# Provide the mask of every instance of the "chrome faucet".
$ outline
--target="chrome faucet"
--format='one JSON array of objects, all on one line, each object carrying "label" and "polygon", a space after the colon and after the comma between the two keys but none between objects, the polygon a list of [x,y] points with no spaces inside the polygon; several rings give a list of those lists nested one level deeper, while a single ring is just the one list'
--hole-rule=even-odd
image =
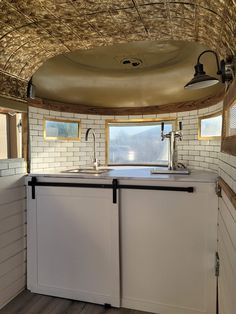
[{"label": "chrome faucet", "polygon": [[90,132],[92,133],[93,137],[93,166],[95,170],[98,170],[98,168],[100,164],[96,156],[96,137],[95,132],[92,128],[88,128],[86,132],[85,139],[85,141],[88,141],[88,136]]},{"label": "chrome faucet", "polygon": [[169,148],[168,165],[168,169],[171,170],[176,170],[177,166],[176,159],[176,141],[177,139],[182,140],[182,122],[179,122],[179,130],[175,131],[172,131],[166,134],[164,134],[164,122],[162,122],[161,125],[161,138],[162,142],[165,138],[168,138],[169,140]]}]

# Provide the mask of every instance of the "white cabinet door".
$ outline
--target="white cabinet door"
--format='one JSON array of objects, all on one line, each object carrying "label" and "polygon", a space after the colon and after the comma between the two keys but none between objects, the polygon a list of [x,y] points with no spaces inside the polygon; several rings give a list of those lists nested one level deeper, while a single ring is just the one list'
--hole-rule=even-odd
[{"label": "white cabinet door", "polygon": [[194,184],[195,193],[159,191],[121,190],[121,239],[122,287],[121,306],[162,314],[198,314],[202,313],[215,314],[216,279],[214,273],[214,261],[217,239],[216,233],[217,217],[217,199],[214,189],[214,184]]},{"label": "white cabinet door", "polygon": [[118,204],[112,204],[112,190],[81,188],[51,187],[36,187],[36,200],[31,199],[31,188],[28,188],[28,281],[28,287],[31,291],[46,294],[102,304],[108,303],[116,307],[120,307],[119,258],[119,221]]}]

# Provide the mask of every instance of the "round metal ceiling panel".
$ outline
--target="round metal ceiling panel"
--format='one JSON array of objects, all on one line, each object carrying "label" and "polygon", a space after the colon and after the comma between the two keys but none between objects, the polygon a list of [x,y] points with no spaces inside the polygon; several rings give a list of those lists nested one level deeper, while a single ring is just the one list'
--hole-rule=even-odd
[{"label": "round metal ceiling panel", "polygon": [[[38,70],[33,77],[33,83],[36,88],[36,96],[41,98],[48,99],[60,102],[98,107],[118,108],[119,107],[143,107],[190,101],[213,95],[224,87],[220,84],[203,90],[185,90],[184,85],[192,78],[194,70],[193,67],[196,62],[198,55],[207,47],[194,43],[170,40],[168,41],[146,41],[124,44],[118,44],[110,46],[78,51],[57,56],[47,61]],[[210,55],[203,58],[207,74],[216,75],[216,68],[215,59]]]}]

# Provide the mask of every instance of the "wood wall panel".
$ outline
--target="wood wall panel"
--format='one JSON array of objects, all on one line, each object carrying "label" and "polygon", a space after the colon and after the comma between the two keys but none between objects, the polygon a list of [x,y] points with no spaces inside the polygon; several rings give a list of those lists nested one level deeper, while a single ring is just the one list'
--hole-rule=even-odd
[{"label": "wood wall panel", "polygon": [[219,314],[235,314],[236,302],[235,294],[236,280],[236,207],[234,201],[235,197],[235,193],[233,191],[223,179],[220,179],[221,193],[221,198],[219,198],[219,204],[218,227],[218,250],[220,261],[219,286]]},{"label": "wood wall panel", "polygon": [[9,301],[25,288],[26,274],[26,226],[25,215],[26,215],[24,179],[22,175],[21,176],[2,177],[0,179],[0,308],[4,306]]}]

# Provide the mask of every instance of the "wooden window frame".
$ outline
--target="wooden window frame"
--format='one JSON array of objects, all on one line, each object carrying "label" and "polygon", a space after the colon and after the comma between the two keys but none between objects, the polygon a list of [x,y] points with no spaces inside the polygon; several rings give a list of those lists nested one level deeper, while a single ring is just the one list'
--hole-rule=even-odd
[{"label": "wooden window frame", "polygon": [[128,124],[137,123],[146,123],[151,122],[158,123],[165,122],[170,122],[174,125],[174,129],[177,129],[177,118],[173,118],[166,117],[162,118],[155,118],[129,119],[109,119],[105,121],[105,164],[109,166],[158,166],[157,164],[149,163],[120,163],[122,164],[117,163],[113,164],[114,163],[109,163],[109,126],[113,124],[121,124],[130,123]]},{"label": "wooden window frame", "polygon": [[22,158],[25,160],[26,164],[26,169],[27,173],[30,173],[30,147],[29,142],[30,144],[29,133],[29,116],[28,111],[22,113]]},{"label": "wooden window frame", "polygon": [[198,120],[198,140],[218,140],[221,138],[221,134],[220,136],[202,136],[201,133],[201,121],[207,119],[219,116],[222,116],[223,119],[222,111],[218,111],[218,112],[211,114],[199,117]]},{"label": "wooden window frame", "polygon": [[[27,125],[28,115],[27,113],[19,112],[11,109],[1,108],[0,106],[0,114],[5,114],[7,118],[7,148],[8,152],[7,155],[7,159],[18,159],[24,158],[26,162],[28,158],[28,132]],[[16,115],[14,115],[19,113],[23,114],[22,115],[22,146],[21,157],[18,157],[19,151],[18,151],[16,122]]]},{"label": "wooden window frame", "polygon": [[[77,119],[68,119],[50,118],[44,118],[43,123],[43,128],[44,140],[57,141],[61,140],[66,141],[81,141],[81,120]],[[46,131],[46,122],[48,121],[56,122],[73,123],[77,123],[78,125],[78,136],[76,137],[68,137],[70,138],[64,137],[51,137],[47,136]]]},{"label": "wooden window frame", "polygon": [[6,144],[5,146],[6,154],[6,158],[3,157],[5,156],[1,156],[0,160],[1,159],[8,159],[9,157],[9,151],[10,153],[9,146],[10,143],[9,138],[9,115],[1,109],[0,111],[0,115],[4,117],[5,119],[6,126],[5,131],[5,135],[7,135],[3,137],[5,137]]},{"label": "wooden window frame", "polygon": [[222,133],[221,152],[228,153],[228,154],[236,156],[236,135],[230,136],[227,135],[228,121],[228,111],[232,104],[236,103],[236,79],[234,79],[234,80],[226,94],[224,99],[223,108],[223,116]]}]

